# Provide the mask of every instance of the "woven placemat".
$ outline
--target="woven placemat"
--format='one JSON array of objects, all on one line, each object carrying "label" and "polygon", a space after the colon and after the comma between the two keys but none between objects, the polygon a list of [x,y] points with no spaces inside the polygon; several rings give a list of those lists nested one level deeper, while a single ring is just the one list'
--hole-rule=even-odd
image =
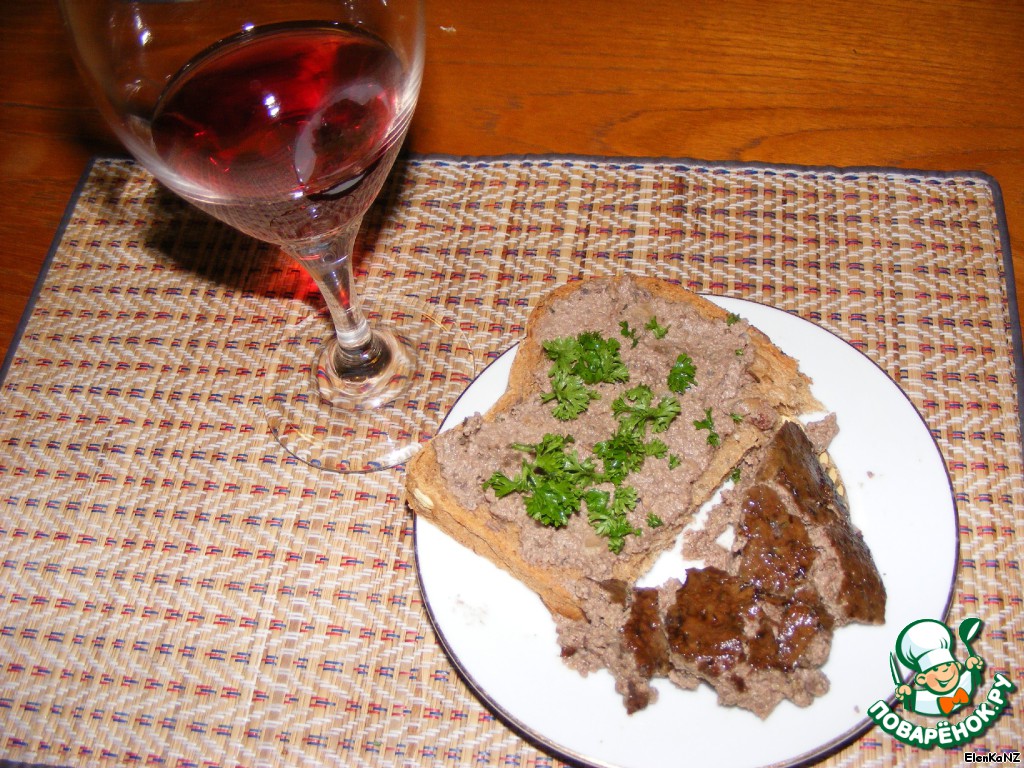
[{"label": "woven placemat", "polygon": [[[411,520],[401,501],[402,469],[362,475],[319,473],[287,457],[267,432],[259,404],[261,375],[275,338],[320,307],[308,279],[273,249],[248,239],[179,202],[128,160],[95,162],[77,194],[4,375],[0,409],[0,751],[9,760],[48,764],[197,766],[340,765],[553,766],[560,761],[507,727],[465,687],[435,638],[417,588]],[[1016,315],[998,189],[982,176],[569,158],[466,159],[406,158],[367,220],[356,273],[368,294],[402,290],[453,315],[482,366],[519,340],[528,311],[552,287],[581,276],[639,273],[675,280],[695,290],[758,300],[819,323],[865,352],[905,390],[936,438],[952,478],[960,522],[961,562],[949,620],[978,615],[986,624],[974,650],[1019,685],[1024,673],[1024,617],[1017,532],[1024,512]],[[962,750],[917,752],[876,728],[823,763],[830,766],[960,765]],[[1020,750],[1023,730],[1014,704],[974,747]],[[452,403],[437,402],[438,420]]]}]

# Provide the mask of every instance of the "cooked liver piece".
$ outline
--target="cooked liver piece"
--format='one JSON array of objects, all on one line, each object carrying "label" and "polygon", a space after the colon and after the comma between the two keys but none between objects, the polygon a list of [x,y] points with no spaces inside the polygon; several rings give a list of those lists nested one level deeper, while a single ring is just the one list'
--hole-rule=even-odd
[{"label": "cooked liver piece", "polygon": [[659,602],[658,590],[653,588],[634,588],[628,617],[622,629],[624,646],[632,652],[639,672],[647,678],[666,674],[669,668],[668,657],[668,641],[662,626],[662,619]]},{"label": "cooked liver piece", "polygon": [[632,713],[647,706],[653,698],[653,691],[647,683],[653,678],[666,676],[670,670],[668,640],[664,630],[658,590],[653,588],[634,588],[629,596],[629,611],[622,629],[622,643],[626,651],[632,654],[632,665],[624,665],[625,675],[623,696],[627,713]]},{"label": "cooked liver piece", "polygon": [[794,423],[787,423],[776,435],[758,472],[758,479],[766,483],[774,482],[778,488],[791,495],[793,512],[813,534],[814,543],[819,553],[814,582],[839,625],[854,621],[872,624],[884,623],[886,595],[884,585],[862,536],[851,525],[848,512],[802,429]]},{"label": "cooked liver piece", "polygon": [[801,520],[788,512],[780,495],[774,488],[766,485],[756,485],[750,489],[742,504],[743,515],[740,520],[738,534],[745,544],[739,566],[739,577],[759,589],[781,594],[791,593],[799,583],[805,583],[815,556],[815,552],[806,528]]},{"label": "cooked liver piece", "polygon": [[729,672],[747,658],[746,644],[747,624],[756,612],[755,591],[752,586],[742,584],[740,580],[715,567],[688,571],[686,582],[676,590],[675,601],[666,609],[665,626],[669,646],[681,664],[693,667],[693,672],[704,678],[716,678]]},{"label": "cooked liver piece", "polygon": [[703,680],[717,689],[721,703],[746,707],[764,718],[785,698],[805,706],[828,690],[828,681],[819,669],[828,658],[834,627],[852,621],[879,623],[884,617],[885,591],[866,546],[851,524],[846,506],[800,426],[784,426],[767,448],[755,475],[730,498],[736,543],[719,564],[688,570],[685,583],[664,589],[634,588],[623,594],[623,583],[602,584],[608,598],[628,609],[620,633],[622,650],[631,663],[618,666],[620,687],[629,713],[645,707],[652,698],[649,679],[667,675],[678,681]]}]

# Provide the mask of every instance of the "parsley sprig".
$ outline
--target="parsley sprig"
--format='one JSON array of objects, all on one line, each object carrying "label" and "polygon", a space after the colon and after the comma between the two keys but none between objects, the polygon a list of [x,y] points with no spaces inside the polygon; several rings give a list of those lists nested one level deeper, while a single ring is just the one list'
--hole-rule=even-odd
[{"label": "parsley sprig", "polygon": [[645,329],[651,331],[656,339],[662,339],[667,335],[670,327],[661,325],[655,316],[652,316],[645,325]]},{"label": "parsley sprig", "polygon": [[703,419],[696,420],[692,423],[697,430],[708,430],[707,443],[715,448],[721,445],[721,438],[717,431],[713,419],[712,410],[710,407],[705,409],[705,414]]},{"label": "parsley sprig", "polygon": [[692,359],[685,353],[681,353],[670,370],[667,381],[668,386],[671,391],[681,394],[696,384],[696,367]]},{"label": "parsley sprig", "polygon": [[595,531],[608,539],[609,549],[616,554],[622,551],[626,536],[641,533],[628,522],[628,515],[639,502],[636,489],[628,486],[615,486],[613,492],[600,487],[605,481],[604,475],[597,470],[592,459],[581,460],[577,452],[569,448],[575,440],[570,436],[547,434],[536,444],[514,444],[513,448],[531,455],[532,460],[524,460],[519,473],[513,479],[497,471],[484,483],[484,488],[491,488],[499,499],[516,492],[523,495],[526,512],[531,518],[544,525],[557,528],[565,526],[573,514],[579,513],[585,503],[588,520]]},{"label": "parsley sprig", "polygon": [[653,432],[665,432],[682,409],[676,397],[664,396],[655,405],[653,391],[647,385],[639,385],[622,393],[612,404],[612,412],[623,426],[634,432],[642,432],[648,425]]},{"label": "parsley sprig", "polygon": [[499,499],[516,492],[524,495],[527,514],[533,519],[545,525],[558,528],[567,524],[571,515],[579,512],[586,491],[598,475],[593,460],[581,460],[577,452],[569,449],[575,440],[570,436],[547,434],[537,444],[516,443],[511,447],[530,455],[532,460],[523,460],[520,473],[512,479],[497,471],[484,483],[484,488],[492,488]]},{"label": "parsley sprig", "polygon": [[549,373],[552,389],[541,396],[542,402],[556,402],[551,414],[563,421],[574,419],[586,411],[592,401],[601,397],[592,386],[601,383],[621,383],[629,381],[629,373],[620,356],[620,345],[617,339],[606,339],[597,332],[585,332],[573,337],[561,337],[545,342],[542,347],[552,363]]},{"label": "parsley sprig", "polygon": [[621,335],[631,341],[631,348],[636,348],[640,341],[638,333],[626,320],[622,320],[619,324]]},{"label": "parsley sprig", "polygon": [[613,493],[599,489],[591,489],[587,494],[586,499],[589,522],[597,534],[607,538],[609,550],[617,555],[623,549],[627,535],[640,535],[641,530],[631,525],[628,519],[628,513],[634,509],[639,501],[637,490],[630,486],[617,486]]}]

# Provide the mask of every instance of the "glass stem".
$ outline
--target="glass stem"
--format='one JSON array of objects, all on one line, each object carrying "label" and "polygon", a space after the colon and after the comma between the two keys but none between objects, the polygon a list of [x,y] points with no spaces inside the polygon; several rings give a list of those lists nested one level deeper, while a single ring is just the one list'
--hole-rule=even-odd
[{"label": "glass stem", "polygon": [[291,250],[291,255],[299,261],[316,283],[325,301],[333,321],[337,343],[331,359],[335,375],[344,379],[361,380],[379,375],[391,360],[388,345],[374,332],[361,308],[361,303],[353,288],[352,255],[361,220],[357,218],[346,226],[335,238],[318,243],[307,248]]}]

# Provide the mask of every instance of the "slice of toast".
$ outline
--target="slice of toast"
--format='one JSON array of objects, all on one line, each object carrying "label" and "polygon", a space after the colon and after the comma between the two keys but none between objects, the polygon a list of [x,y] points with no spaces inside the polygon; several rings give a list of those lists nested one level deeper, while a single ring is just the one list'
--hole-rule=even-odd
[{"label": "slice of toast", "polygon": [[[407,464],[406,499],[410,508],[477,553],[499,565],[535,591],[551,611],[574,620],[585,618],[582,582],[612,579],[634,585],[749,452],[769,442],[785,420],[822,411],[797,363],[774,346],[764,334],[696,293],[655,278],[627,277],[586,279],[557,288],[539,302],[531,314],[503,395],[490,410],[434,438]],[[638,490],[639,502],[629,515],[634,531],[617,554],[594,532],[583,511],[559,529],[544,526],[527,516],[518,493],[500,499],[484,484],[496,471],[511,476],[521,468],[525,453],[512,444],[536,444],[546,434],[571,435],[582,459],[591,456],[592,446],[616,427],[609,405],[625,388],[644,382],[660,396],[666,391],[665,372],[683,352],[695,363],[695,383],[677,397],[682,411],[665,433],[653,436],[667,444],[667,458],[648,458],[628,482]],[[560,421],[540,396],[551,388],[545,342],[591,331],[619,341],[622,359],[631,373],[629,384],[595,384],[599,396],[577,420]]]}]

